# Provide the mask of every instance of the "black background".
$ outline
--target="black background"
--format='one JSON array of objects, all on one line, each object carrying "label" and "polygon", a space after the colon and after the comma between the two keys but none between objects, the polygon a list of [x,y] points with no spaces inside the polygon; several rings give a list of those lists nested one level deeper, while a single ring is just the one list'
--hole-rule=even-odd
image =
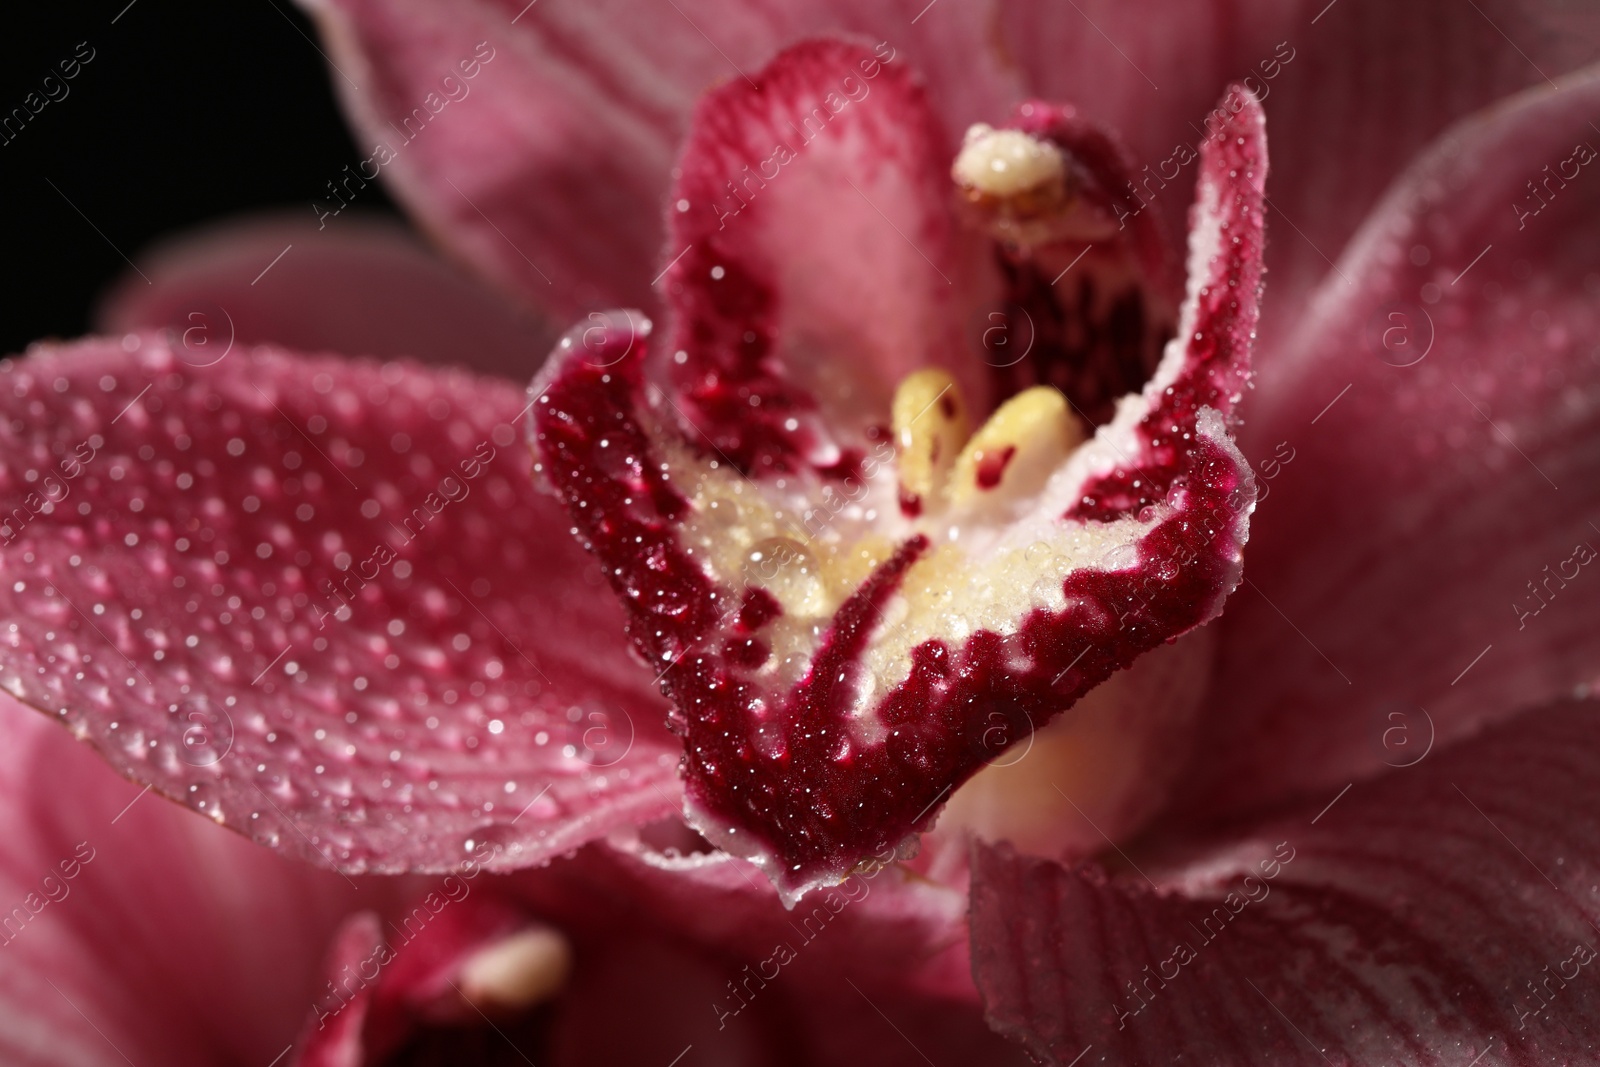
[{"label": "black background", "polygon": [[[0,246],[7,260],[0,304],[0,352],[13,353],[40,336],[70,337],[87,331],[96,296],[155,240],[211,220],[260,208],[288,206],[307,211],[330,177],[360,158],[338,112],[314,28],[289,0],[115,0],[109,3],[20,4],[9,7],[0,37],[0,116],[9,114],[52,73],[86,41],[95,55],[69,83],[66,98],[48,103],[9,143],[0,143]],[[363,193],[363,210],[395,211],[376,184]]]}]

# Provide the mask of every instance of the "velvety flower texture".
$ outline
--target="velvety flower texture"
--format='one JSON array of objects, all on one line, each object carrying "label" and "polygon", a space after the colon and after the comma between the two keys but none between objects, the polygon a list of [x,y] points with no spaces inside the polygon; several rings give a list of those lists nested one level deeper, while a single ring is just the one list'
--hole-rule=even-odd
[{"label": "velvety flower texture", "polygon": [[[369,161],[447,249],[514,300],[503,303],[397,235],[330,206],[175,246],[106,305],[103,337],[37,347],[0,365],[4,731],[0,1048],[16,1063],[930,1063],[1591,1063],[1597,921],[1594,546],[1600,544],[1600,294],[1596,31],[1580,12],[1505,3],[1178,5],[793,4],[788,8],[331,0],[312,6]],[[297,254],[250,284],[292,231]]]}]

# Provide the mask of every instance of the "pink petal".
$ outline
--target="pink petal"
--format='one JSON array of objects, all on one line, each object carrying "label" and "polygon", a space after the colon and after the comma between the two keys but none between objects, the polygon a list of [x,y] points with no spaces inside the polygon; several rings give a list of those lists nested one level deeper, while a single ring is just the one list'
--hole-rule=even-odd
[{"label": "pink petal", "polygon": [[1251,377],[1251,352],[1258,320],[1265,233],[1266,136],[1260,104],[1235,86],[1228,91],[1216,134],[1201,143],[1197,200],[1190,210],[1187,291],[1172,346],[1183,353],[1181,360],[1163,362],[1144,389],[1145,398],[1155,398],[1136,426],[1141,446],[1134,460],[1124,456],[1111,472],[1089,488],[1073,513],[1105,520],[1153,504],[1183,472],[1199,412],[1205,408],[1230,417]]},{"label": "pink petal", "polygon": [[263,850],[123,780],[89,749],[35,713],[4,697],[0,715],[0,879],[5,921],[0,933],[0,1058],[9,1064],[267,1063],[291,1043],[311,997],[323,945],[345,911],[382,902],[382,887],[354,888],[345,880]]},{"label": "pink petal", "polygon": [[107,334],[168,326],[180,332],[195,364],[221,358],[230,345],[273,343],[306,351],[333,351],[390,358],[408,356],[434,363],[459,363],[481,371],[525,379],[550,345],[553,333],[541,322],[506,305],[424,249],[397,224],[357,216],[343,218],[320,229],[309,214],[231,221],[181,237],[143,258],[149,283],[137,276],[126,276],[99,311],[98,327]]},{"label": "pink petal", "polygon": [[[632,635],[674,701],[688,752],[689,817],[716,844],[760,863],[787,897],[842,878],[868,857],[894,855],[951,790],[995,754],[995,716],[1004,721],[1006,744],[1024,736],[1144,651],[1213,617],[1235,582],[1254,488],[1223,422],[1247,379],[1259,283],[1266,157],[1260,110],[1246,94],[1239,112],[1205,150],[1191,242],[1190,287],[1176,340],[1146,390],[1072,459],[1040,512],[1042,529],[1068,538],[1092,523],[1131,519],[1139,531],[1123,556],[1072,566],[1061,577],[1064,608],[1038,607],[999,631],[987,627],[915,641],[902,674],[878,679],[863,660],[874,639],[897,628],[878,625],[884,608],[931,542],[921,533],[901,538],[801,649],[804,669],[792,686],[775,670],[760,673],[773,654],[766,626],[780,613],[774,597],[716,560],[715,523],[736,521],[693,501],[729,461],[681,426],[681,411],[648,379],[677,359],[663,350],[652,361],[642,315],[616,312],[609,321],[632,329],[578,328],[566,337],[534,387],[533,439],[541,465],[630,611]],[[763,471],[763,482],[746,479],[727,492],[785,492],[763,515],[805,514],[806,494],[821,488],[797,475],[795,489]],[[850,708],[862,691],[866,726]]]},{"label": "pink petal", "polygon": [[292,1063],[302,1067],[358,1067],[399,1062],[439,1062],[427,1053],[442,1045],[452,1049],[452,1062],[489,1063],[483,1047],[518,1049],[501,1024],[523,1039],[530,1012],[545,1003],[523,1006],[499,1004],[472,985],[468,972],[476,955],[532,931],[563,945],[564,940],[497,895],[491,878],[476,882],[481,870],[469,866],[406,900],[388,917],[366,910],[350,916],[335,935]]},{"label": "pink petal", "polygon": [[[665,350],[684,355],[666,367],[675,401],[712,447],[746,471],[791,470],[817,451],[816,409],[820,400],[834,423],[847,411],[886,411],[894,385],[918,367],[934,363],[966,377],[969,397],[987,393],[967,350],[966,311],[976,311],[970,278],[960,267],[948,169],[952,154],[914,75],[892,48],[820,39],[793,46],[747,81],[734,79],[701,99],[671,195],[665,292],[671,314]],[[973,240],[967,257],[990,270]]]},{"label": "pink petal", "polygon": [[1177,146],[1196,144],[1221,86],[1238,79],[1261,96],[1274,131],[1272,207],[1286,221],[1268,254],[1272,293],[1264,311],[1263,346],[1269,352],[1297,326],[1304,297],[1325,275],[1393,178],[1448,124],[1497,99],[1600,58],[1600,18],[1587,6],[1532,3],[1527,0],[1421,0],[1398,7],[1384,0],[1302,0],[1294,2],[1124,4],[1113,0],[1077,0],[1072,5],[1047,2],[1002,4],[998,13],[1006,46],[1034,94],[1080,102],[1088,116],[1122,132],[1156,181],[1147,187],[1155,209],[1175,223],[1185,204],[1188,183],[1173,157]]},{"label": "pink petal", "polygon": [[[532,908],[561,918],[579,945],[573,990],[563,999],[556,1024],[557,1047],[587,1051],[574,1062],[622,1062],[627,1056],[668,1061],[692,1041],[698,1049],[732,1047],[753,1061],[923,1063],[918,1048],[942,1063],[1021,1064],[1020,1055],[984,1024],[967,960],[964,891],[894,866],[854,877],[788,911],[756,868],[724,853],[661,851],[633,838],[592,846],[556,868],[516,875]],[[602,1026],[599,1021],[620,1002],[635,1005],[629,1027]]]},{"label": "pink petal", "polygon": [[[1282,43],[1305,50],[1273,82],[1265,103],[1275,133],[1276,185],[1271,192],[1274,208],[1299,231],[1282,235],[1268,266],[1274,290],[1264,325],[1264,352],[1287,340],[1297,328],[1305,299],[1330,275],[1330,258],[1338,259],[1391,184],[1429,143],[1455,121],[1519,89],[1549,86],[1548,80],[1600,58],[1600,17],[1590,8],[1521,0],[1476,0],[1471,4],[1432,0],[1397,7],[1382,0],[1363,0],[1331,10],[1312,27],[1308,21],[1326,6],[1318,0],[1298,2],[1298,19],[1272,37],[1273,49],[1242,57],[1230,73],[1237,78],[1252,64],[1258,76]],[[1425,55],[1416,48],[1421,40],[1430,42]]]},{"label": "pink petal", "polygon": [[[646,11],[618,2],[483,0],[465,6],[428,0],[303,0],[318,18],[336,70],[330,74],[358,129],[359,144],[390,146],[396,157],[380,171],[423,223],[489,276],[547,307],[573,315],[600,306],[645,305],[661,267],[663,200],[693,102],[706,88],[756,70],[786,43],[819,32],[857,32],[890,43],[900,61],[929,72],[939,108],[956,128],[1004,109],[1010,79],[997,52],[983,46],[990,29],[986,11],[958,4],[918,19],[926,0],[756,8],[687,0]],[[404,125],[419,107],[427,119]],[[461,61],[475,76],[463,79]]]},{"label": "pink petal", "polygon": [[1231,808],[1301,789],[1340,785],[1368,769],[1411,762],[1433,741],[1457,737],[1491,719],[1553,699],[1598,680],[1588,559],[1600,548],[1600,450],[1597,285],[1593,259],[1600,186],[1580,174],[1519,228],[1518,207],[1538,203],[1526,183],[1570,162],[1576,145],[1600,146],[1591,118],[1600,110],[1600,75],[1590,74],[1558,93],[1537,89],[1453,130],[1393,190],[1322,292],[1287,359],[1265,376],[1247,441],[1269,493],[1251,548],[1248,588],[1231,606],[1198,774],[1185,811],[1196,815],[1195,794]]},{"label": "pink petal", "polygon": [[975,973],[993,1023],[1047,1062],[1066,1065],[1092,1045],[1097,1063],[1268,1062],[1283,1064],[1466,1064],[1485,1054],[1499,1063],[1586,1062],[1600,1002],[1583,970],[1596,959],[1597,930],[1590,918],[1600,847],[1591,813],[1600,801],[1600,757],[1594,744],[1594,704],[1549,706],[1409,769],[1395,771],[1271,820],[1255,823],[1163,870],[1145,860],[1154,890],[1135,869],[1115,875],[1019,857],[1006,848],[979,847],[972,900]]},{"label": "pink petal", "polygon": [[[347,994],[350,999],[313,1004],[313,1011],[318,1017],[307,1021],[294,1062],[297,1067],[361,1067],[368,1062],[363,1039],[376,994],[371,986],[350,983],[356,987]],[[324,988],[315,991],[324,997],[342,972],[356,972],[363,962],[379,958],[380,949],[385,943],[380,919],[375,913],[363,911],[349,917],[333,937],[327,959],[323,966]]]},{"label": "pink petal", "polygon": [[494,381],[402,363],[347,362],[238,347],[221,363],[196,367],[177,337],[129,335],[126,339],[44,347],[0,367],[1,494],[10,504],[1,556],[10,575],[0,593],[11,628],[0,645],[0,681],[23,701],[60,717],[125,773],[270,846],[346,870],[447,869],[477,842],[498,847],[492,867],[517,867],[559,854],[620,823],[655,817],[675,804],[674,756],[650,677],[624,653],[617,611],[595,592],[598,576],[570,541],[558,510],[535,494],[513,428],[525,406],[519,392]]},{"label": "pink petal", "polygon": [[[1039,0],[1001,4],[995,11],[999,35],[1033,96],[1074,102],[1088,118],[1120,133],[1141,165],[1149,164],[1157,180],[1138,190],[1172,226],[1180,226],[1192,175],[1175,177],[1176,161],[1160,168],[1179,142],[1196,148],[1205,134],[1204,121],[1226,84],[1255,72],[1251,85],[1258,93],[1266,89],[1253,67],[1257,60],[1272,57],[1274,43],[1299,28],[1296,5],[1257,0],[1231,6],[1209,3],[1149,3],[1137,6],[1106,0],[1074,0],[1076,6]],[[1288,133],[1274,129],[1275,172],[1278,138]],[[1264,100],[1280,89],[1273,83]],[[1274,186],[1283,184],[1276,172]]]},{"label": "pink petal", "polygon": [[[476,1041],[516,1062],[507,1039],[532,1061],[562,1066],[670,1060],[691,1045],[739,1063],[836,1063],[848,1054],[882,1063],[922,1063],[917,1048],[941,1051],[954,1062],[1021,1064],[1021,1054],[985,1025],[967,961],[963,890],[895,867],[863,875],[789,913],[753,868],[723,853],[679,852],[645,844],[639,835],[621,834],[550,867],[472,881],[431,918],[412,916],[424,933],[408,942],[400,927],[415,898],[382,921],[370,913],[349,919],[323,973],[344,996],[321,989],[301,1052],[303,1064],[385,1062],[379,1052],[402,1043],[417,1062],[435,1063],[417,1050],[455,1049],[437,1062],[475,1062]],[[464,954],[502,929],[509,898],[557,927],[574,946],[571,978],[558,997],[527,1014],[496,1017],[497,1034],[466,1010],[450,1030],[435,998]],[[675,822],[648,829],[651,839],[687,832]],[[626,1007],[627,1025],[617,1025],[619,1004]],[[359,981],[363,961],[372,980]]]}]

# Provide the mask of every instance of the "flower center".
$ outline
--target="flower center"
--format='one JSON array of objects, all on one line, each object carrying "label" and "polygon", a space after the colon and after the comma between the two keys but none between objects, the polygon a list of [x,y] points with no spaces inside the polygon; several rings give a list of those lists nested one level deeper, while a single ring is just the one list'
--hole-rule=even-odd
[{"label": "flower center", "polygon": [[858,712],[856,744],[877,743],[885,726],[872,710],[884,684],[908,677],[915,649],[929,640],[957,644],[980,630],[1009,635],[1031,611],[1064,609],[1063,577],[1083,566],[1117,564],[1148,525],[1134,516],[1084,525],[1060,521],[1081,495],[1082,483],[1115,456],[1089,446],[1089,430],[1053,386],[1032,386],[1004,401],[975,431],[969,430],[968,404],[951,374],[926,367],[906,377],[893,395],[890,414],[893,447],[883,434],[856,474],[839,482],[795,476],[767,483],[764,489],[729,465],[697,455],[691,445],[673,445],[661,468],[688,503],[682,518],[685,545],[700,564],[746,591],[728,607],[729,622],[758,635],[741,654],[746,667],[781,688],[797,685],[816,669],[819,644],[845,605],[886,566],[895,568],[898,587],[870,614],[870,637],[845,672]]},{"label": "flower center", "polygon": [[[827,463],[852,452],[864,460],[786,473],[757,485],[720,451],[708,457],[693,439],[670,446],[662,468],[689,504],[682,519],[688,552],[713,574],[731,577],[742,592],[727,609],[729,623],[755,634],[741,648],[742,665],[777,686],[797,686],[816,669],[818,646],[839,612],[883,567],[895,570],[897,587],[872,614],[871,637],[843,678],[861,715],[855,743],[875,744],[885,728],[870,712],[883,681],[908,677],[914,649],[926,641],[959,642],[980,630],[1009,635],[1031,611],[1065,609],[1061,579],[1079,567],[1119,565],[1146,525],[1132,516],[1085,526],[1060,522],[1081,499],[1080,487],[1132,444],[1084,447],[1121,404],[1130,410],[1116,429],[1119,440],[1130,431],[1144,372],[1106,376],[1101,416],[1092,420],[1075,407],[1072,392],[1098,373],[1093,352],[1120,339],[1094,337],[1098,296],[1046,293],[1047,313],[1081,344],[1040,345],[1050,382],[996,382],[1002,401],[974,431],[972,406],[953,374],[926,366],[903,377],[891,396],[887,434],[877,411],[855,410],[856,423],[825,431]],[[1079,156],[1041,133],[976,124],[950,166],[951,181],[970,213],[966,221],[988,236],[1003,266],[1019,277],[1055,272],[1095,251],[1074,282],[1108,278],[1137,292],[1143,284],[1102,195],[1105,182]]]}]

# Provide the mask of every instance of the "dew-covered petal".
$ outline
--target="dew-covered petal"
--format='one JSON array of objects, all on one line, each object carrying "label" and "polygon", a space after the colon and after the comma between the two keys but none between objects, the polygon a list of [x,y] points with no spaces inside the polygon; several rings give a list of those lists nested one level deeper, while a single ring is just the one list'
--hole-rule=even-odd
[{"label": "dew-covered petal", "polygon": [[1178,331],[1154,377],[1014,511],[925,523],[897,505],[893,446],[883,438],[839,486],[817,469],[749,477],[720,450],[706,449],[657,380],[677,357],[653,345],[638,312],[614,312],[606,321],[629,329],[574,329],[533,386],[532,440],[540,465],[629,611],[632,640],[658,671],[687,747],[688,816],[716,845],[761,864],[786,897],[842,879],[863,862],[891,859],[930,818],[952,788],[1139,654],[1213,617],[1236,582],[1255,487],[1224,422],[1247,378],[1260,272],[1265,144],[1259,108],[1245,94],[1239,114],[1206,146],[1191,238],[1189,284]]},{"label": "dew-covered petal", "polygon": [[975,973],[993,1023],[1047,1063],[1068,1065],[1090,1045],[1096,1062],[1158,1063],[1426,1064],[1586,1062],[1600,1007],[1592,976],[1600,941],[1594,922],[1600,849],[1600,754],[1593,743],[1597,707],[1581,703],[1547,706],[1406,769],[1393,770],[1188,851],[1179,862],[1108,872],[1021,857],[1005,846],[979,846],[974,866],[972,908]]},{"label": "dew-covered petal", "polygon": [[96,328],[106,334],[167,327],[177,331],[195,364],[221,360],[231,347],[270,343],[309,352],[327,351],[388,358],[411,357],[435,364],[453,363],[524,380],[547,350],[555,334],[548,324],[507,304],[434,255],[396,223],[351,215],[320,227],[309,214],[238,219],[174,238],[141,258],[146,276],[127,275],[99,309]]},{"label": "dew-covered petal", "polygon": [[816,33],[857,33],[885,43],[899,61],[928,71],[937,104],[953,130],[1003,108],[1014,94],[1014,75],[991,40],[990,13],[979,5],[950,5],[936,17],[918,18],[927,0],[841,1],[765,7],[685,0],[646,10],[628,2],[480,0],[466,4],[422,0],[302,0],[317,19],[334,68],[329,75],[358,131],[359,144],[383,158],[368,166],[455,254],[540,306],[573,316],[603,306],[647,306],[651,282],[663,268],[664,201],[694,101],[716,84],[753,74],[783,45]]},{"label": "dew-covered petal", "polygon": [[323,946],[346,911],[383,905],[385,888],[368,884],[358,890],[346,880],[251,844],[121,778],[89,748],[31,710],[0,695],[0,892],[0,1059],[15,1065],[192,1063],[268,1063],[292,1043],[312,994]]},{"label": "dew-covered petal", "polygon": [[1592,584],[1600,534],[1600,273],[1593,254],[1600,212],[1599,135],[1590,124],[1600,105],[1600,75],[1591,72],[1559,92],[1537,88],[1453,129],[1395,186],[1319,295],[1295,343],[1259,391],[1244,441],[1268,493],[1251,547],[1249,580],[1222,623],[1225,638],[1188,815],[1258,803],[1290,791],[1340,785],[1367,769],[1411,762],[1437,738],[1442,743],[1489,720],[1593,685],[1600,677]]},{"label": "dew-covered petal", "polygon": [[676,802],[675,759],[649,675],[626,654],[617,611],[598,592],[599,575],[571,542],[559,510],[535,493],[515,426],[526,408],[520,392],[486,379],[404,363],[349,362],[239,346],[220,363],[197,367],[177,335],[134,335],[37,349],[0,367],[0,493],[8,508],[0,534],[0,684],[24,702],[61,719],[124,773],[269,846],[345,870],[447,869],[487,840],[493,868],[536,863],[632,819],[653,817]]}]

